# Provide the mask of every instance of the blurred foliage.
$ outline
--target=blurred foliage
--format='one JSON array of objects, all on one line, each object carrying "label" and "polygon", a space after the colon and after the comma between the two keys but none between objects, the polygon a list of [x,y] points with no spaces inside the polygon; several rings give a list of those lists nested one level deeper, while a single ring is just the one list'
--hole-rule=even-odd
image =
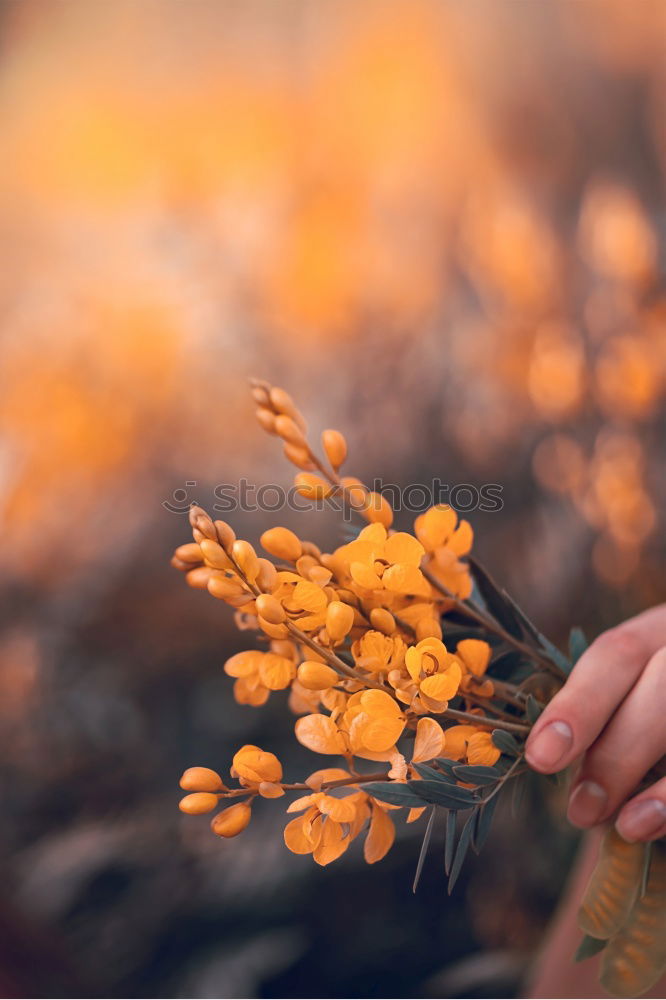
[{"label": "blurred foliage", "polygon": [[[242,738],[261,744],[264,737],[289,766],[283,712],[235,709],[220,665],[237,647],[223,609],[183,591],[166,563],[184,525],[161,505],[181,488],[205,505],[218,481],[287,482],[270,445],[254,428],[243,379],[252,372],[286,385],[323,427],[339,416],[361,475],[380,469],[388,482],[502,483],[504,511],[472,514],[479,552],[547,634],[563,637],[574,619],[591,634],[664,597],[663,451],[666,306],[663,287],[665,134],[664,24],[661,0],[537,4],[426,2],[230,2],[26,0],[2,5],[0,232],[5,248],[0,290],[0,501],[3,519],[1,660],[4,798],[1,984],[7,995],[312,995],[417,995],[501,995],[510,995],[552,909],[572,842],[534,803],[528,828],[501,814],[493,845],[447,901],[439,859],[428,860],[418,897],[410,897],[414,843],[399,844],[391,860],[366,872],[352,855],[324,874],[288,853],[257,824],[242,846],[219,844],[174,815],[177,776],[193,758],[216,767]],[[492,961],[469,972],[451,964],[486,949]],[[267,526],[240,514],[234,524],[257,535]]]}]

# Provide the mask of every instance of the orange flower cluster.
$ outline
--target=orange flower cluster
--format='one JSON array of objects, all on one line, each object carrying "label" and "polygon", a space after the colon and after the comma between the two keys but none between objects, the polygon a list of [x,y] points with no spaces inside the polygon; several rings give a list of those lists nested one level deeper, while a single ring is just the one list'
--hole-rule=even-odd
[{"label": "orange flower cluster", "polygon": [[[338,858],[367,827],[364,854],[369,864],[385,856],[396,836],[391,812],[406,808],[408,821],[418,819],[430,804],[419,767],[437,777],[453,766],[492,769],[503,753],[494,738],[497,730],[528,730],[496,703],[496,683],[487,676],[493,649],[483,638],[444,639],[441,616],[464,603],[473,590],[470,568],[463,558],[471,550],[472,527],[447,505],[437,505],[415,519],[414,533],[391,530],[393,514],[385,499],[354,478],[339,475],[348,450],[341,432],[326,429],[322,436],[323,459],[309,445],[305,420],[286,391],[255,381],[252,390],[261,427],[282,439],[286,457],[297,467],[297,490],[314,499],[336,495],[368,522],[354,539],[328,554],[281,525],[267,529],[261,536],[262,555],[228,525],[195,506],[189,513],[194,540],[177,548],[172,561],[192,587],[202,589],[233,607],[239,628],[254,631],[265,646],[237,653],[223,667],[234,680],[234,696],[240,704],[262,706],[273,692],[287,690],[298,742],[314,753],[340,759],[345,764],[315,771],[304,783],[285,783],[281,764],[273,754],[251,745],[240,748],[230,770],[238,785],[228,788],[216,772],[201,767],[186,770],[180,784],[187,792],[180,809],[191,814],[208,813],[232,799],[211,821],[214,834],[232,838],[247,827],[256,798],[277,798],[294,789],[304,793],[287,807],[287,813],[299,813],[285,827],[286,847],[324,865]],[[454,776],[452,783],[457,796],[470,795],[469,783]],[[367,774],[363,761],[379,762],[384,770]]]}]

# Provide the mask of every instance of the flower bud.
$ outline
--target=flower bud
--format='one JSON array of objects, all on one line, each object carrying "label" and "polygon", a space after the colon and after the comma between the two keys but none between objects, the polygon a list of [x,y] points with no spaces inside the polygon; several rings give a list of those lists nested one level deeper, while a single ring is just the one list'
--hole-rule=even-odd
[{"label": "flower bud", "polygon": [[353,626],[354,618],[354,611],[350,606],[334,599],[328,606],[326,610],[326,627],[330,640],[334,643],[339,642],[346,636]]},{"label": "flower bud", "polygon": [[310,541],[302,541],[302,545],[303,553],[314,557],[319,560],[321,560],[322,553],[316,544]]},{"label": "flower bud", "polygon": [[270,389],[270,401],[273,407],[278,413],[288,415],[301,430],[304,433],[306,429],[306,423],[302,414],[295,404],[291,396],[284,390],[278,387],[274,387]]},{"label": "flower bud", "polygon": [[275,429],[277,434],[289,443],[301,447],[306,447],[307,443],[304,434],[291,417],[280,413],[275,419]]},{"label": "flower bud", "polygon": [[257,614],[267,622],[273,625],[278,625],[285,621],[286,617],[286,613],[284,609],[277,599],[267,594],[261,594],[256,599]]},{"label": "flower bud", "polygon": [[287,441],[284,445],[283,450],[285,457],[291,462],[299,468],[306,471],[310,471],[316,468],[310,456],[309,451],[305,447],[294,444]]},{"label": "flower bud", "polygon": [[226,788],[219,774],[215,771],[206,767],[191,767],[184,772],[180,780],[180,787],[187,791],[210,792],[222,791]]},{"label": "flower bud", "polygon": [[251,389],[252,398],[262,407],[270,407],[270,399],[268,391],[265,387],[258,385]]},{"label": "flower bud", "polygon": [[290,562],[295,562],[300,558],[302,550],[301,542],[295,533],[284,527],[277,527],[266,530],[262,535],[260,539],[262,547],[274,557]]},{"label": "flower bud", "polygon": [[202,551],[198,543],[192,542],[181,545],[176,549],[174,554],[176,558],[185,563],[197,563],[202,561],[203,557]]},{"label": "flower bud", "polygon": [[251,817],[251,806],[246,802],[240,802],[232,805],[216,815],[211,821],[211,828],[214,834],[221,837],[228,838],[234,837],[241,833],[249,824]]},{"label": "flower bud", "polygon": [[298,493],[310,499],[324,499],[330,495],[333,490],[331,486],[321,477],[311,473],[303,472],[297,474],[294,481],[297,488]]},{"label": "flower bud", "polygon": [[218,796],[214,794],[206,792],[195,792],[184,797],[180,800],[179,809],[183,812],[190,815],[198,815],[210,812],[218,806]]},{"label": "flower bud", "polygon": [[217,538],[221,546],[227,551],[230,549],[236,539],[235,533],[229,524],[222,520],[215,520],[214,525],[216,530]]},{"label": "flower bud", "polygon": [[347,445],[344,436],[337,430],[329,429],[322,432],[322,445],[329,461],[336,471],[343,463],[347,455]]},{"label": "flower bud", "polygon": [[273,624],[259,615],[258,618],[258,625],[264,633],[272,639],[284,639],[290,634],[286,624]]},{"label": "flower bud", "polygon": [[342,477],[340,481],[345,490],[345,500],[353,509],[358,510],[362,509],[366,502],[368,494],[368,490],[360,480],[354,477]]},{"label": "flower bud", "polygon": [[339,680],[339,675],[330,667],[322,663],[314,661],[305,661],[298,666],[297,676],[298,680],[301,685],[308,690],[315,691],[325,690],[335,685]]},{"label": "flower bud", "polygon": [[366,502],[361,511],[370,523],[379,523],[388,529],[391,525],[393,521],[393,512],[386,499],[376,492],[370,492],[367,497]]},{"label": "flower bud", "polygon": [[[226,600],[244,595],[240,581],[236,578],[232,579],[224,575],[219,571],[212,571],[207,584],[208,591],[215,597],[219,599]],[[252,595],[247,595],[250,600]]]},{"label": "flower bud", "polygon": [[276,417],[274,413],[269,409],[260,406],[256,411],[256,418],[263,429],[268,433],[273,434],[277,434],[275,423]]},{"label": "flower bud", "polygon": [[236,540],[232,546],[232,554],[233,558],[248,581],[252,583],[256,580],[260,567],[256,553],[253,547],[249,542],[242,540]]},{"label": "flower bud", "polygon": [[370,621],[374,629],[381,632],[386,635],[391,636],[396,630],[396,623],[392,614],[387,610],[383,608],[374,608],[370,613]]},{"label": "flower bud", "polygon": [[206,589],[212,572],[210,568],[203,566],[189,570],[186,574],[185,578],[188,585],[195,589]]},{"label": "flower bud", "polygon": [[275,585],[277,576],[277,571],[273,563],[262,557],[257,558],[260,566],[256,581],[258,587],[265,592],[271,591]]},{"label": "flower bud", "polygon": [[199,515],[195,520],[192,526],[195,537],[198,532],[203,537],[215,540],[217,537],[214,524],[212,520],[206,513]]},{"label": "flower bud", "polygon": [[200,548],[207,565],[212,568],[221,570],[233,568],[233,564],[224,550],[217,542],[205,538],[200,544]]},{"label": "flower bud", "polygon": [[424,618],[417,622],[415,630],[417,641],[431,637],[441,640],[443,634],[441,624],[436,618]]},{"label": "flower bud", "polygon": [[204,509],[196,504],[192,504],[189,510],[188,515],[189,522],[192,527],[196,526],[196,522],[199,517],[203,517],[208,518],[208,515]]}]

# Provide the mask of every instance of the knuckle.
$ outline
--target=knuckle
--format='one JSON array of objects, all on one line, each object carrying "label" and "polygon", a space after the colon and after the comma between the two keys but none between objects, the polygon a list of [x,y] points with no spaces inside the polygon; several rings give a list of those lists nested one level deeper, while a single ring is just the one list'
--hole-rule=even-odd
[{"label": "knuckle", "polygon": [[590,648],[603,655],[612,653],[615,657],[619,656],[628,663],[648,659],[648,650],[645,641],[639,631],[628,625],[621,625],[604,633],[593,642]]},{"label": "knuckle", "polygon": [[[645,671],[645,675],[660,681],[666,680],[666,647],[662,647],[653,654],[648,663]],[[664,698],[666,698],[666,687],[663,691]]]}]

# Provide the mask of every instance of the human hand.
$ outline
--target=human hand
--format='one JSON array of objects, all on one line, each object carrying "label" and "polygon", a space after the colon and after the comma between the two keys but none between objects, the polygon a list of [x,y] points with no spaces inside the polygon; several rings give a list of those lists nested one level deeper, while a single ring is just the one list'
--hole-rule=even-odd
[{"label": "human hand", "polygon": [[568,818],[576,826],[589,828],[614,817],[617,831],[627,841],[650,841],[666,834],[666,776],[633,794],[649,770],[666,754],[666,605],[660,605],[600,635],[579,660],[566,683],[543,711],[527,740],[526,757],[531,767],[543,773],[559,772],[580,757],[569,800]]}]

